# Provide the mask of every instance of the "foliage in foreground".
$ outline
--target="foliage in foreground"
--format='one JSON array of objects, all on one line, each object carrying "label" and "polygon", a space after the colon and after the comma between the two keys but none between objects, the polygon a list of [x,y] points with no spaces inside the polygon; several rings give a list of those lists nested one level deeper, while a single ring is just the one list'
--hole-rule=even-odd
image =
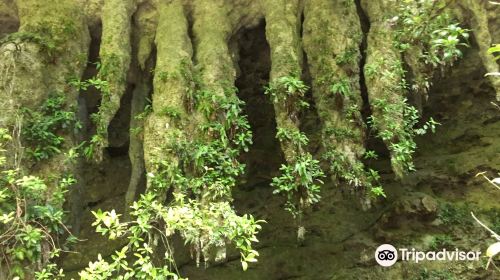
[{"label": "foliage in foreground", "polygon": [[[231,193],[237,179],[244,171],[244,165],[237,160],[240,152],[247,151],[253,140],[247,118],[242,112],[243,102],[236,97],[234,87],[226,88],[222,95],[209,90],[198,90],[189,108],[195,108],[205,117],[205,121],[199,125],[194,137],[186,137],[185,132],[179,129],[175,130],[167,147],[162,147],[166,153],[174,153],[179,160],[178,164],[169,159],[155,161],[155,170],[147,174],[149,189],[131,206],[130,219],[124,222],[120,220],[120,215],[113,210],[104,212],[100,211],[94,212],[96,230],[111,239],[122,238],[128,241],[126,245],[112,255],[111,260],[106,260],[100,256],[78,275],[83,279],[106,279],[110,277],[121,279],[180,279],[175,263],[169,239],[175,234],[179,234],[191,250],[192,255],[198,266],[202,257],[205,263],[225,257],[225,247],[231,244],[240,252],[242,269],[247,270],[249,263],[256,262],[259,254],[251,245],[257,241],[256,235],[260,230],[262,221],[256,220],[250,215],[238,215],[230,203],[232,199]],[[165,108],[158,112],[148,112],[167,116],[178,124],[182,123],[184,113],[175,108]],[[170,189],[174,199],[164,198]]]},{"label": "foliage in foreground", "polygon": [[[35,279],[58,279],[64,276],[64,272],[51,262],[67,246],[60,237],[70,233],[65,225],[66,213],[63,208],[65,196],[70,186],[74,185],[76,181],[70,173],[48,179],[44,179],[27,173],[20,168],[22,154],[20,149],[15,149],[21,147],[19,135],[14,134],[4,128],[0,128],[0,256],[0,268],[5,266],[8,274],[15,279],[22,279],[27,277],[28,271],[35,271]],[[64,139],[56,134],[58,129],[66,128],[67,122],[73,121],[72,114],[62,110],[63,99],[58,98],[50,98],[41,108],[41,112],[29,112],[40,117],[27,122],[26,130],[21,133],[24,137],[29,136],[28,140],[43,139],[47,145],[51,145],[50,149],[39,146],[30,154],[37,160],[41,160],[60,152],[57,146],[62,145]],[[66,242],[74,242],[75,238],[70,235]],[[17,162],[12,162],[14,157]]]},{"label": "foliage in foreground", "polygon": [[[257,261],[258,252],[252,249],[251,242],[257,242],[256,234],[260,228],[259,221],[255,221],[251,216],[238,216],[227,202],[212,204],[210,208],[204,209],[196,201],[190,200],[187,204],[184,197],[177,195],[169,207],[158,203],[157,197],[149,191],[133,204],[131,214],[133,218],[131,222],[121,222],[114,210],[107,212],[98,211],[93,213],[96,218],[95,225],[99,233],[106,234],[112,239],[124,237],[128,240],[127,244],[113,254],[110,261],[105,260],[99,255],[98,260],[92,263],[83,271],[79,274],[82,279],[107,279],[112,276],[118,279],[182,279],[178,275],[168,238],[177,232],[181,234],[186,243],[195,243],[200,247],[225,245],[226,240],[232,240],[237,249],[241,250],[243,270],[247,269],[248,263]],[[157,266],[154,261],[158,253],[155,243],[161,243],[166,250],[162,261],[167,263]],[[203,231],[212,231],[211,235],[205,235]],[[133,261],[126,257],[132,253]],[[157,220],[156,224],[148,222]]]},{"label": "foliage in foreground", "polygon": [[[282,144],[290,147],[293,152],[294,156],[287,164],[283,164],[280,169],[281,173],[280,176],[273,178],[271,184],[275,189],[273,193],[283,195],[287,198],[285,209],[290,212],[297,221],[299,225],[298,240],[303,239],[302,233],[302,215],[306,209],[320,200],[320,187],[323,183],[322,178],[325,176],[317,159],[316,161],[306,149],[310,139],[296,127],[278,127],[276,137]],[[303,100],[306,92],[309,88],[305,83],[295,76],[285,76],[280,78],[265,89],[265,94],[270,96],[273,103],[284,103],[284,106],[291,119],[297,118],[297,114],[301,109],[308,108],[309,104]]]},{"label": "foliage in foreground", "polygon": [[[394,96],[399,96],[409,91],[425,97],[431,85],[431,79],[436,69],[443,70],[462,57],[461,47],[468,47],[467,40],[469,36],[468,30],[461,28],[456,20],[446,9],[446,1],[438,0],[425,0],[419,1],[405,0],[396,2],[396,14],[387,20],[394,29],[393,45],[401,52],[401,56],[404,60],[399,59],[391,62],[379,60],[365,66],[365,74],[367,79],[378,79],[391,86],[385,88],[381,97],[371,101],[374,109],[382,112],[379,117],[371,116],[369,122],[376,131],[378,137],[387,143],[392,157],[392,164],[397,176],[401,177],[406,172],[414,170],[413,155],[416,149],[415,136],[434,130],[437,123],[432,118],[420,128],[415,128],[420,119],[417,109],[410,105],[407,99],[394,100]],[[410,66],[412,72],[408,76],[406,69]],[[401,121],[394,116],[401,116]]]}]

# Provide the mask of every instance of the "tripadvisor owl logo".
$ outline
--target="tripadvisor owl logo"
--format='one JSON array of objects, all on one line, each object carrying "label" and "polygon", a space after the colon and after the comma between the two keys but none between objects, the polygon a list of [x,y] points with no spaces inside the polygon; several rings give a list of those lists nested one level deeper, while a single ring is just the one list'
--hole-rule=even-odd
[{"label": "tripadvisor owl logo", "polygon": [[414,248],[411,249],[403,248],[396,249],[392,244],[382,244],[375,250],[375,259],[378,264],[385,267],[389,267],[395,264],[398,260],[398,252],[400,257],[399,261],[408,261],[416,263],[423,261],[479,261],[481,253],[480,251],[461,251],[458,249],[452,250],[442,249],[439,251],[419,251]]},{"label": "tripadvisor owl logo", "polygon": [[385,267],[389,267],[393,265],[397,262],[398,256],[397,249],[393,246],[389,244],[382,244],[376,249],[375,254],[375,259],[378,264]]}]

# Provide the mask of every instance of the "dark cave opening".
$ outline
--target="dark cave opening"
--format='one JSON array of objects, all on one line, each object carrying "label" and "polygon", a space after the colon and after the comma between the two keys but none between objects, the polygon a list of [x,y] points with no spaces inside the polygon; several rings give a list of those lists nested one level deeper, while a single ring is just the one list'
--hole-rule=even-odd
[{"label": "dark cave opening", "polygon": [[18,31],[20,26],[20,22],[18,16],[13,14],[9,14],[3,13],[0,12],[0,39],[2,39],[10,34],[14,33]]},{"label": "dark cave opening", "polygon": [[[79,109],[79,116],[83,126],[82,140],[85,140],[95,133],[95,130],[90,119],[90,115],[98,112],[98,106],[100,102],[100,93],[97,89],[90,87],[86,90],[80,90],[78,99]],[[98,74],[96,62],[99,62],[99,55],[102,33],[102,24],[97,24],[90,29],[90,42],[87,63],[87,65],[80,80],[84,81],[94,77]]]},{"label": "dark cave opening", "polygon": [[[122,212],[121,202],[128,186],[131,172],[131,163],[128,156],[132,96],[132,92],[136,86],[134,82],[129,82],[125,93],[120,103],[120,108],[108,127],[109,139],[109,146],[105,148],[103,162],[96,162],[89,160],[82,160],[79,164],[80,170],[77,174],[79,185],[72,190],[70,201],[72,205],[71,214],[73,221],[73,233],[86,238],[89,233],[87,232],[93,220],[88,210],[94,210],[98,208],[109,209],[116,208],[117,212]],[[96,128],[90,117],[98,112],[101,101],[101,92],[92,86],[85,90],[80,90],[78,98],[78,115],[83,127],[82,132],[78,137],[77,143],[88,142],[96,132]],[[87,66],[81,78],[82,81],[95,77],[98,73],[96,61],[98,63],[102,32],[102,24],[98,24],[90,28],[91,39]]]},{"label": "dark cave opening", "polygon": [[128,152],[130,135],[130,127],[131,109],[132,97],[135,86],[134,84],[129,83],[125,92],[120,102],[120,107],[116,114],[110,123],[108,130],[108,137],[109,145],[106,149],[107,153],[110,157],[114,157],[127,156]]},{"label": "dark cave opening", "polygon": [[[109,147],[105,149],[106,154],[111,157],[117,157],[126,156],[128,151],[129,141],[130,119],[131,109],[132,93],[135,87],[135,83],[129,82],[123,97],[121,98],[120,107],[118,111],[108,127]],[[79,96],[80,118],[84,127],[83,140],[88,141],[96,132],[95,124],[91,120],[91,116],[99,111],[99,107],[101,102],[101,92],[94,87],[90,87],[86,90],[81,90]],[[90,29],[91,40],[89,50],[88,63],[81,79],[83,81],[95,77],[98,73],[97,64],[100,60],[99,56],[102,33],[102,22]]]},{"label": "dark cave opening", "polygon": [[307,148],[310,153],[314,155],[320,154],[322,150],[321,139],[321,129],[322,125],[317,109],[314,96],[313,95],[313,79],[311,75],[307,53],[306,53],[304,49],[302,53],[303,57],[303,68],[301,78],[304,83],[309,86],[309,90],[305,93],[304,97],[304,101],[308,103],[309,107],[302,110],[299,115],[300,123],[299,127],[302,132],[308,137],[309,143]]},{"label": "dark cave opening", "polygon": [[280,165],[284,162],[284,156],[280,148],[280,144],[276,138],[276,125],[274,108],[268,97],[264,93],[264,87],[269,83],[269,75],[271,67],[270,48],[267,42],[265,34],[265,23],[263,20],[260,24],[253,28],[240,30],[232,40],[236,40],[239,51],[239,59],[238,63],[239,71],[239,75],[236,83],[239,98],[246,103],[244,110],[250,123],[253,135],[253,144],[250,148],[249,152],[242,155],[242,161],[247,165],[246,182],[241,185],[252,186],[256,184],[268,181],[278,173]]},{"label": "dark cave opening", "polygon": [[362,103],[361,114],[363,121],[366,126],[366,133],[365,146],[367,151],[372,151],[376,152],[380,159],[377,163],[376,163],[371,160],[363,160],[366,166],[372,167],[372,165],[376,165],[381,174],[392,174],[392,171],[390,163],[390,152],[382,140],[376,136],[377,132],[372,126],[369,120],[372,114],[372,110],[368,94],[368,89],[366,85],[366,79],[364,69],[366,63],[368,43],[368,36],[371,26],[369,19],[363,8],[360,0],[355,1],[357,11],[360,21],[363,35],[360,50],[361,58],[359,62],[359,70],[360,68],[359,77],[360,89],[363,105]]}]

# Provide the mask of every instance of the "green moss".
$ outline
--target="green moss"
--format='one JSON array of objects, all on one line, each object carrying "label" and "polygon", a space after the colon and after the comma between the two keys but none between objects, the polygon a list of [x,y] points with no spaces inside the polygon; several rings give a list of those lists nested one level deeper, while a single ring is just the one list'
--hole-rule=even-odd
[{"label": "green moss", "polygon": [[434,251],[438,251],[446,248],[447,249],[454,249],[453,240],[452,236],[448,235],[435,235],[437,236],[433,236],[431,241],[429,245],[429,249]]},{"label": "green moss", "polygon": [[440,206],[438,216],[445,225],[450,226],[470,226],[472,223],[472,218],[470,215],[470,208],[466,205],[457,205],[449,203]]},{"label": "green moss", "polygon": [[49,37],[37,33],[25,32],[15,32],[17,33],[12,33],[6,36],[1,40],[0,39],[0,44],[12,43],[16,44],[20,44],[24,42],[29,42],[34,43],[40,46],[40,50],[48,54],[53,57],[56,46],[56,42]]},{"label": "green moss", "polygon": [[358,48],[356,47],[348,47],[348,48],[335,57],[335,60],[336,64],[340,66],[349,64],[357,62],[359,54]]},{"label": "green moss", "polygon": [[61,132],[66,130],[66,133],[79,129],[80,125],[77,121],[75,113],[73,108],[69,110],[66,109],[66,100],[64,94],[52,94],[46,101],[39,110],[35,111],[25,108],[23,110],[26,121],[22,131],[23,137],[29,146],[27,149],[27,154],[37,161],[51,158],[53,155],[61,153],[65,140]]},{"label": "green moss", "polygon": [[[272,66],[270,76],[270,82],[271,88],[276,88],[275,86],[280,84],[284,77],[294,77],[299,80],[301,75],[302,53],[300,42],[299,25],[300,27],[299,8],[299,1],[295,0],[291,1],[285,1],[281,0],[277,1],[268,0],[263,2],[266,21],[266,38],[270,46]],[[298,130],[299,125],[298,114],[300,107],[295,106],[296,102],[275,102],[274,107],[276,114],[276,120],[278,128]],[[293,162],[297,155],[295,149],[284,141],[281,146],[287,162]],[[300,97],[294,101],[301,101]],[[285,90],[283,93],[289,92]]]},{"label": "green moss", "polygon": [[[173,120],[161,112],[167,107],[172,112],[177,112],[179,116],[187,116],[184,104],[184,98],[193,86],[189,84],[189,71],[184,75],[180,75],[180,69],[186,69],[186,62],[191,62],[192,48],[188,33],[188,24],[181,1],[174,1],[170,3],[162,3],[158,8],[158,29],[164,30],[157,34],[155,41],[157,50],[157,56],[156,69],[162,69],[155,72],[153,83],[152,112],[146,119],[144,134],[144,152],[146,171],[156,173],[158,167],[158,163],[164,161],[169,162],[175,167],[178,162],[177,156],[171,152],[164,152],[158,147],[169,147],[179,139],[184,138],[184,134],[179,128],[188,131],[189,127],[185,127],[185,118]],[[191,117],[190,122],[194,127],[197,123],[196,118]]]},{"label": "green moss", "polygon": [[102,15],[103,23],[102,40],[99,53],[100,57],[100,61],[97,78],[108,82],[108,87],[101,89],[102,98],[99,110],[99,116],[96,121],[97,132],[102,140],[102,143],[98,143],[96,149],[98,160],[102,159],[102,149],[107,146],[107,141],[108,127],[112,119],[120,107],[120,101],[126,89],[126,79],[131,59],[130,31],[131,29],[131,15],[135,10],[136,6],[133,0],[121,1],[115,1],[111,0],[105,2]]},{"label": "green moss", "polygon": [[162,116],[167,116],[172,119],[180,119],[182,115],[182,111],[174,107],[169,106],[165,106],[167,107],[162,108],[160,112],[157,113]]},{"label": "green moss", "polygon": [[[364,134],[360,110],[362,102],[359,84],[359,68],[361,37],[351,34],[362,34],[360,21],[353,1],[334,2],[323,0],[313,0],[306,2],[304,9],[305,14],[304,29],[304,48],[308,56],[309,69],[313,80],[312,91],[315,103],[322,125],[322,145],[326,151],[323,157],[330,166],[330,173],[335,181],[345,183],[354,186],[371,186],[362,164],[360,160],[364,152],[364,144],[362,140]],[[350,24],[345,24],[346,20]]]},{"label": "green moss", "polygon": [[[2,43],[10,51],[4,52],[0,64],[0,71],[4,73],[0,79],[0,91],[2,95],[0,106],[1,110],[16,110],[11,104],[21,107],[36,108],[46,99],[49,92],[64,91],[66,86],[65,81],[68,76],[78,76],[81,72],[84,65],[81,61],[81,55],[87,53],[89,40],[88,30],[78,7],[73,1],[62,0],[55,4],[32,0],[28,0],[17,3],[18,14],[21,24],[17,33],[13,33],[3,39]],[[12,117],[17,114],[12,113],[2,117],[7,122],[13,122]],[[68,96],[70,103],[76,101],[76,96]]]},{"label": "green moss", "polygon": [[420,269],[420,273],[417,278],[414,279],[418,280],[453,280],[458,279],[448,270],[429,270],[426,268]]}]

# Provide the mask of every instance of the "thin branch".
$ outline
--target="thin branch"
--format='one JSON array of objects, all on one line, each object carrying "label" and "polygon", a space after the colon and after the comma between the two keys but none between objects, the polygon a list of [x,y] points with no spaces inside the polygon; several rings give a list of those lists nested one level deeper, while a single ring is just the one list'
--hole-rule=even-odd
[{"label": "thin branch", "polygon": [[499,241],[500,241],[500,235],[499,235],[492,230],[483,223],[475,216],[473,212],[471,212],[472,217],[476,220],[477,224],[478,223],[484,228],[489,231],[492,235],[492,237],[493,237]]},{"label": "thin branch", "polygon": [[481,172],[475,175],[477,176],[474,177],[480,176],[484,177],[489,183],[499,190],[500,190],[500,186],[499,186],[494,182],[491,180],[485,175],[483,175],[487,172]]},{"label": "thin branch", "polygon": [[493,102],[491,102],[492,105],[496,107],[496,108],[500,110],[500,106],[497,104]]},{"label": "thin branch", "polygon": [[490,258],[489,261],[488,265],[490,264],[493,265],[500,273],[500,268],[497,266],[495,264],[492,260],[492,258]]}]

